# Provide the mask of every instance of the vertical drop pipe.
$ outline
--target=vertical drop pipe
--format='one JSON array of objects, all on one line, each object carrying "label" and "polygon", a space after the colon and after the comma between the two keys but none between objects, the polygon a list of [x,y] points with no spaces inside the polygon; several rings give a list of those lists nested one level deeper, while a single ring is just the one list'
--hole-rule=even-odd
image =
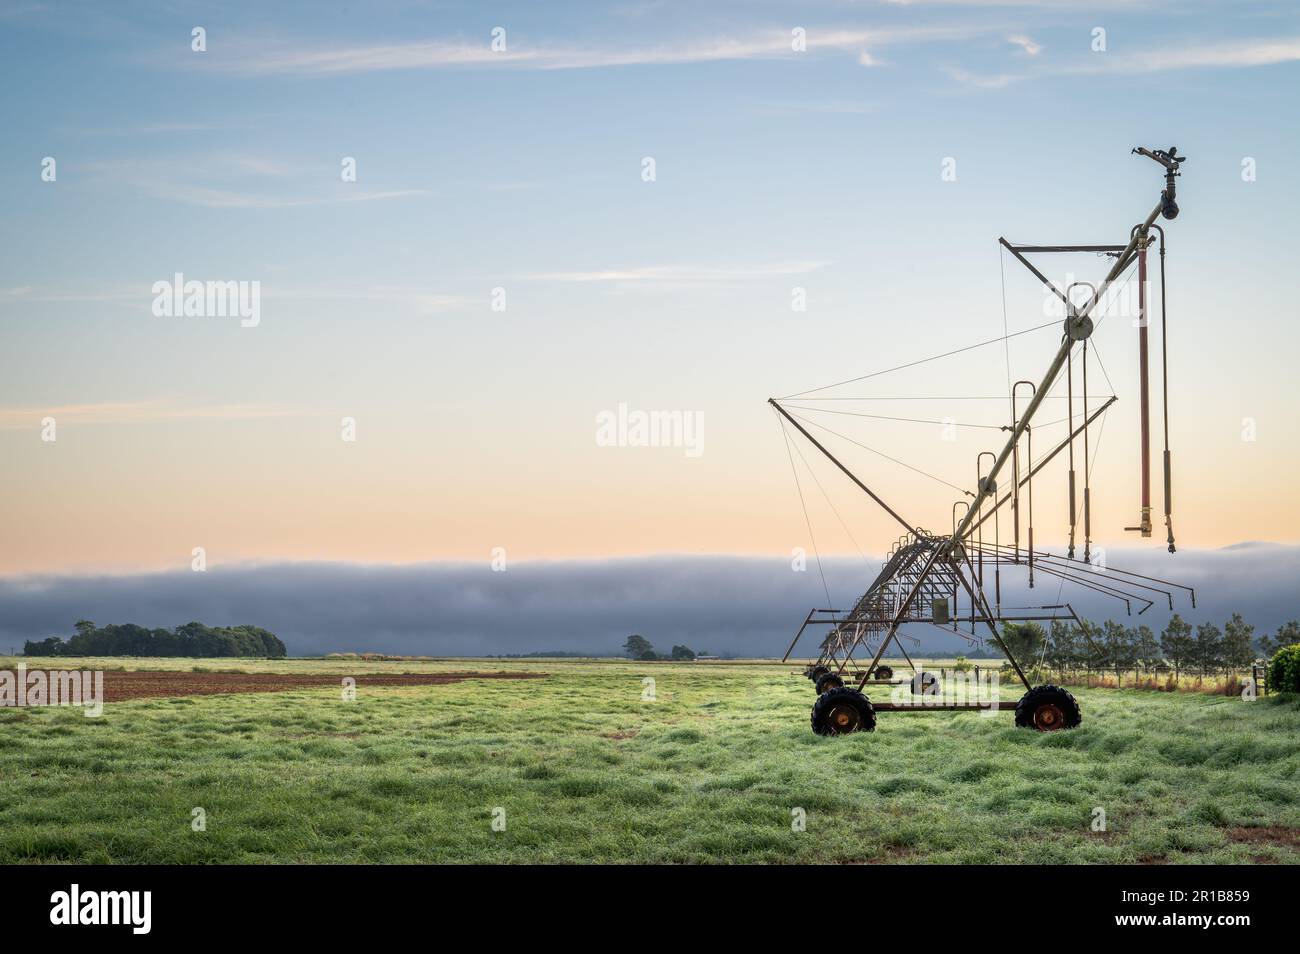
[{"label": "vertical drop pipe", "polygon": [[1075,553],[1076,519],[1076,496],[1073,433],[1073,407],[1072,360],[1067,363],[1067,405],[1069,444],[1068,501],[1069,537],[1067,559],[1073,560]]},{"label": "vertical drop pipe", "polygon": [[1090,466],[1088,416],[1088,341],[1086,338],[1083,342],[1082,357],[1082,393],[1084,426],[1083,431],[1083,461],[1084,477],[1083,500],[1084,542],[1084,564],[1090,564]]},{"label": "vertical drop pipe", "polygon": [[[1017,441],[1013,448],[1012,455],[1013,473],[1011,510],[1012,508],[1013,522],[1014,562],[1019,565],[1020,559],[1020,552],[1019,547],[1020,535],[1019,456],[1019,442]],[[1013,392],[1013,409],[1011,426],[1003,429],[1014,432],[1017,422],[1014,411],[1014,390]]]},{"label": "vertical drop pipe", "polygon": [[1146,304],[1147,272],[1147,248],[1149,240],[1144,233],[1138,244],[1139,344],[1141,490],[1141,508],[1139,525],[1133,529],[1139,530],[1142,537],[1150,537],[1152,532],[1151,519],[1150,485],[1149,368],[1149,349]]},{"label": "vertical drop pipe", "polygon": [[[1072,377],[1073,355],[1066,365],[1067,377],[1067,413],[1069,440],[1068,506],[1069,510],[1069,538],[1067,558],[1071,560],[1075,558],[1077,517],[1078,513],[1076,490],[1076,474],[1074,444],[1073,409],[1073,384]],[[1073,282],[1066,290],[1067,299],[1071,296],[1074,287],[1080,286],[1090,289],[1095,297],[1096,287],[1087,282]],[[1085,468],[1087,462],[1085,453]]]},{"label": "vertical drop pipe", "polygon": [[1159,233],[1162,340],[1162,399],[1164,444],[1163,457],[1164,513],[1167,532],[1167,546],[1170,553],[1176,552],[1175,540],[1172,524],[1171,453],[1169,443],[1169,415],[1166,287],[1165,270],[1166,240],[1163,228],[1156,225],[1152,227]]},{"label": "vertical drop pipe", "polygon": [[977,489],[981,492],[979,496],[978,515],[980,519],[977,525],[978,577],[981,592],[984,586],[983,565],[982,528],[983,522],[984,477],[981,471],[982,458],[987,455],[996,462],[996,454],[990,451],[985,451],[977,454]]},{"label": "vertical drop pipe", "polygon": [[1029,472],[1027,479],[1028,495],[1028,523],[1027,532],[1028,554],[1028,585],[1030,589],[1034,588],[1034,542],[1033,519],[1033,484],[1032,480],[1033,468],[1032,439],[1032,426],[1026,426],[1025,430],[1027,441],[1027,448]]},{"label": "vertical drop pipe", "polygon": [[[1019,451],[1019,441],[1013,448],[1013,466],[1014,474],[1012,507],[1013,511],[1015,542],[1015,562],[1019,565],[1020,559],[1019,544],[1020,540]],[[1019,421],[1016,409],[1016,400],[1020,386],[1025,384],[1030,388],[1031,400],[1036,392],[1036,385],[1031,380],[1016,381],[1012,388],[1012,422],[1009,429],[1014,433]],[[1032,550],[1032,478],[1027,481],[1029,488],[1029,551],[1028,559],[1030,566],[1029,570],[1030,586],[1033,587]],[[1032,473],[1032,438],[1028,437],[1029,469]],[[1026,424],[1025,433],[1029,435],[1029,428]]]}]

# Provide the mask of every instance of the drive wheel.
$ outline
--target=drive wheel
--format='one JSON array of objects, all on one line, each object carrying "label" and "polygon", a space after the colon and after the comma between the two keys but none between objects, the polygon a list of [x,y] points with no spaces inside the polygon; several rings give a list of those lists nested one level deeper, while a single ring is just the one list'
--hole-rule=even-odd
[{"label": "drive wheel", "polygon": [[916,674],[911,681],[911,691],[913,695],[937,695],[939,690],[939,679],[933,672],[922,671]]},{"label": "drive wheel", "polygon": [[811,720],[813,731],[820,735],[835,735],[863,731],[873,731],[875,727],[875,712],[868,698],[856,689],[847,687],[831,688],[819,696],[812,709]]},{"label": "drive wheel", "polygon": [[844,682],[840,676],[832,672],[828,672],[820,676],[816,681],[816,689],[818,696],[830,689],[844,687]]},{"label": "drive wheel", "polygon": [[873,677],[875,680],[882,681],[890,680],[894,677],[894,672],[890,666],[879,666],[874,670]]},{"label": "drive wheel", "polygon": [[1015,724],[1019,727],[1030,728],[1044,732],[1077,728],[1081,722],[1080,708],[1071,693],[1062,688],[1052,685],[1045,685],[1031,688],[1016,705]]},{"label": "drive wheel", "polygon": [[822,665],[818,665],[813,667],[806,672],[807,677],[815,683],[819,679],[824,675],[830,673],[830,669],[826,666]]}]

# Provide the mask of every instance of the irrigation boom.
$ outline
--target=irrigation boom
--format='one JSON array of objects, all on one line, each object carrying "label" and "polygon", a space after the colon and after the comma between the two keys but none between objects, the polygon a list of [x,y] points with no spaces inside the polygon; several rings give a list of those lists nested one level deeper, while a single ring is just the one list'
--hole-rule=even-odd
[{"label": "irrigation boom", "polygon": [[[1141,452],[1141,514],[1139,526],[1126,528],[1151,536],[1146,256],[1153,230],[1160,236],[1165,443],[1164,456],[1164,505],[1169,552],[1174,552],[1168,424],[1167,349],[1164,345],[1164,231],[1155,221],[1177,217],[1176,181],[1183,158],[1176,149],[1154,150],[1139,147],[1132,151],[1160,163],[1165,171],[1165,186],[1155,207],[1130,233],[1124,245],[1014,245],[1002,237],[999,244],[1030,270],[1065,306],[1061,342],[1038,384],[1022,380],[1010,389],[1012,416],[1001,451],[980,453],[994,460],[986,475],[977,467],[976,489],[954,505],[952,533],[932,534],[910,523],[828,449],[778,399],[768,399],[784,425],[789,424],[907,531],[895,546],[878,577],[847,614],[832,610],[811,610],[785,657],[808,627],[827,624],[830,629],[808,674],[817,682],[819,698],[813,712],[813,729],[826,734],[874,728],[874,708],[862,691],[869,679],[893,674],[879,662],[904,623],[927,622],[973,640],[977,626],[986,628],[1027,690],[1016,707],[1018,724],[1045,730],[1075,727],[1081,718],[1071,694],[1055,686],[1033,686],[998,631],[998,623],[1040,620],[1073,624],[1089,642],[1090,634],[1068,603],[1028,609],[1028,614],[1005,614],[1001,602],[1001,568],[1019,564],[1025,552],[1031,589],[1036,571],[1122,601],[1130,614],[1135,603],[1142,613],[1155,602],[1143,592],[1163,594],[1173,606],[1172,589],[1191,590],[1156,578],[1117,570],[1103,579],[1091,561],[1089,427],[1113,406],[1115,395],[1090,412],[1087,380],[1089,339],[1096,327],[1092,315],[1120,277],[1137,261],[1139,277],[1139,369]],[[1066,559],[1034,549],[1032,478],[1065,448],[1069,449],[1070,546]],[[1032,253],[1089,252],[1113,256],[1114,262],[1099,285],[1077,282],[1062,291],[1027,258]],[[1064,369],[1068,369],[1068,435],[1036,462],[1032,459],[1033,421]],[[1075,498],[1074,440],[1082,434],[1084,445],[1084,560],[1074,562]],[[1075,346],[1082,345],[1083,420],[1075,427],[1072,362]],[[1010,548],[998,540],[998,513],[1008,502],[1013,510],[1014,542]],[[1028,549],[1022,551],[1020,488],[1028,486]],[[935,686],[912,663],[914,692],[929,693]],[[1009,492],[998,498],[998,479],[1010,461],[1015,471]],[[995,599],[991,604],[984,591],[984,563],[993,567]],[[853,670],[855,649],[874,650],[866,669]],[[1021,477],[1020,449],[1022,438],[1030,441],[1028,471]],[[1070,292],[1078,285],[1091,291],[1081,307],[1075,305]],[[982,527],[992,516],[996,535],[993,544],[984,543]],[[1022,411],[1017,411],[1017,391],[1022,385],[1033,388]],[[846,673],[859,677],[856,689],[843,685]],[[959,599],[966,595],[970,611],[962,616]],[[969,623],[971,636],[961,632],[958,623]]]}]

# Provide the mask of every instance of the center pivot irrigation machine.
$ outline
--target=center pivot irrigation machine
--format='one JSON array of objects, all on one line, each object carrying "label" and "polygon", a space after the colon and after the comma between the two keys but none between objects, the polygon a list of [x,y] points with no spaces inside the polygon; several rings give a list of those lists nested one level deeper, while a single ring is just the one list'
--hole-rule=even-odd
[{"label": "center pivot irrigation machine", "polygon": [[[1026,689],[1019,701],[949,702],[928,698],[920,709],[1015,709],[1015,725],[1050,732],[1080,725],[1080,708],[1070,692],[1053,685],[1033,686],[998,630],[999,624],[1038,621],[1074,628],[1092,645],[1091,635],[1068,602],[1020,609],[1002,606],[1003,571],[1026,568],[1031,589],[1037,573],[1123,602],[1128,613],[1143,613],[1159,597],[1173,609],[1173,590],[1183,591],[1196,604],[1191,588],[1093,562],[1089,431],[1118,398],[1089,406],[1089,340],[1095,328],[1093,316],[1116,282],[1136,264],[1140,420],[1141,500],[1138,524],[1124,529],[1152,536],[1147,305],[1147,254],[1159,237],[1161,310],[1161,357],[1164,430],[1164,520],[1168,551],[1175,552],[1171,497],[1165,293],[1165,234],[1156,219],[1177,217],[1176,181],[1183,158],[1174,147],[1166,150],[1133,149],[1164,167],[1165,186],[1154,209],[1131,230],[1125,245],[1023,245],[999,239],[1001,248],[1026,267],[1061,304],[1065,314],[1060,345],[1040,381],[1011,382],[1008,351],[1010,423],[996,429],[1010,432],[1000,452],[982,451],[975,460],[976,489],[952,506],[952,533],[932,533],[907,521],[815,437],[808,426],[836,434],[803,414],[814,409],[789,404],[826,388],[768,401],[779,415],[788,450],[797,445],[788,428],[793,428],[903,529],[882,569],[851,610],[812,609],[782,659],[788,660],[805,631],[829,626],[815,661],[805,671],[819,693],[810,718],[815,733],[834,734],[874,730],[877,712],[914,707],[894,702],[872,703],[863,690],[869,681],[892,685],[893,671],[880,663],[888,647],[895,644],[912,670],[911,693],[932,697],[939,688],[933,673],[919,672],[903,645],[899,627],[911,623],[926,623],[978,645],[984,628]],[[1065,557],[1034,548],[1033,478],[1063,451],[1067,453],[1069,536]],[[1092,253],[1112,261],[1100,285],[1077,281],[1060,289],[1029,258],[1053,253]],[[1064,379],[1067,418],[1067,435],[1036,460],[1032,452],[1033,421],[1045,398]],[[900,370],[1016,336],[1005,336],[876,373]],[[1001,544],[1001,514],[1010,510],[1011,543]],[[1076,492],[1076,444],[1082,445],[1082,494]],[[1083,549],[1076,559],[1076,530],[1081,513]],[[999,495],[998,478],[1010,466],[1009,486]],[[1025,547],[1021,543],[1022,518],[1027,528]]]}]

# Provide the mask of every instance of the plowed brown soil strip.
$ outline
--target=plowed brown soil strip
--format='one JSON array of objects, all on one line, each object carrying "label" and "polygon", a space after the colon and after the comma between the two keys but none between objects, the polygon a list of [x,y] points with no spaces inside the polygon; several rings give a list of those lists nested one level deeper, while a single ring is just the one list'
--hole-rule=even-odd
[{"label": "plowed brown soil strip", "polygon": [[[104,701],[111,702],[140,698],[283,691],[307,688],[341,688],[343,679],[352,674],[301,674],[150,671],[111,671],[104,673]],[[546,677],[546,673],[520,672],[475,672],[471,671],[418,674],[380,674],[360,673],[353,675],[359,692],[372,687],[408,687],[451,684],[469,679],[529,679]]]}]

